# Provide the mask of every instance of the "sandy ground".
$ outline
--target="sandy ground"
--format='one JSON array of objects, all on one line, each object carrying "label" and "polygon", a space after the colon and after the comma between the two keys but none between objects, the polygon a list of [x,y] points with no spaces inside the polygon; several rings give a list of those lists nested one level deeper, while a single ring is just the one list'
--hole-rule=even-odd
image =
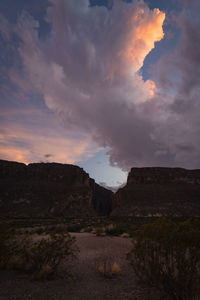
[{"label": "sandy ground", "polygon": [[[92,234],[86,233],[73,233],[77,240],[77,244],[80,250],[78,261],[64,262],[59,273],[63,276],[50,281],[37,281],[31,280],[27,274],[11,271],[0,271],[0,300],[60,300],[98,300],[102,299],[129,300],[151,300],[164,299],[162,296],[156,295],[155,291],[145,290],[137,287],[131,267],[126,259],[126,255],[131,248],[131,241],[129,238],[113,237],[98,237]],[[106,260],[111,262],[115,262],[119,264],[121,269],[121,275],[115,278],[104,278],[98,271],[99,265]]]}]

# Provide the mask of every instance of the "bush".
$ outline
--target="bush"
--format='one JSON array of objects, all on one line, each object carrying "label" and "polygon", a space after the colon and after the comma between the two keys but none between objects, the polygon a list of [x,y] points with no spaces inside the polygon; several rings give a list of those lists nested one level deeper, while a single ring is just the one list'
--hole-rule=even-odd
[{"label": "bush", "polygon": [[36,278],[48,278],[53,276],[56,272],[62,260],[68,258],[75,258],[78,251],[78,249],[75,243],[75,238],[70,236],[70,234],[54,234],[47,238],[43,238],[39,240],[34,242],[30,239],[25,239],[22,247],[20,250],[20,252],[23,257],[23,264],[25,268],[33,273]]},{"label": "bush", "polygon": [[0,265],[2,268],[5,261],[5,255],[7,252],[6,245],[6,241],[8,238],[8,230],[6,225],[2,223],[0,225]]},{"label": "bush", "polygon": [[27,237],[27,235],[22,236],[11,234],[11,231],[6,224],[0,224],[0,267],[3,268],[14,269],[18,269],[31,272],[35,278],[49,278],[53,276],[56,272],[62,260],[68,258],[75,258],[78,252],[78,248],[75,244],[75,237],[71,237],[69,233],[61,234],[53,234],[49,236],[40,237],[38,236]]},{"label": "bush", "polygon": [[[12,255],[12,250],[13,250],[10,244],[10,241],[14,235],[14,233],[9,226],[5,223],[0,223],[0,268],[5,268],[6,265],[8,260],[9,260],[11,255]],[[13,246],[14,248],[14,244],[13,242]]]},{"label": "bush", "polygon": [[68,226],[67,227],[68,232],[80,232],[83,227],[83,225],[79,224],[72,224]]},{"label": "bush", "polygon": [[106,229],[106,235],[113,236],[119,236],[124,233],[127,232],[127,226],[124,224],[119,223],[121,224],[116,224],[110,227],[108,226]]},{"label": "bush", "polygon": [[95,228],[96,236],[102,237],[106,235],[105,230],[105,229],[102,225],[101,227],[97,227]]},{"label": "bush", "polygon": [[172,299],[194,299],[195,297],[200,295],[200,287],[199,283],[200,279],[200,232],[198,224],[194,221],[190,220],[179,224],[174,223],[165,219],[161,219],[151,224],[141,226],[142,227],[136,234],[133,240],[133,248],[127,256],[138,279],[138,283],[148,285],[156,288],[166,293]]}]

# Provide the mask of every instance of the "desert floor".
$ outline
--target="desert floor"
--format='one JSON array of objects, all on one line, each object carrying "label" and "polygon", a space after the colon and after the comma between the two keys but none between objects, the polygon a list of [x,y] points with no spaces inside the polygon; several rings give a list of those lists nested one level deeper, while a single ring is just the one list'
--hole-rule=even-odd
[{"label": "desert floor", "polygon": [[[30,275],[14,271],[0,271],[0,300],[54,300],[96,300],[100,299],[131,300],[150,300],[165,299],[153,290],[140,288],[136,284],[132,269],[128,261],[126,261],[126,255],[131,248],[131,239],[119,237],[97,237],[96,235],[88,233],[73,233],[77,240],[77,244],[80,250],[79,256],[77,260],[63,263],[59,271],[59,276],[50,281],[38,281],[30,279]],[[121,267],[121,275],[116,277],[108,278],[101,275],[98,271],[98,267],[106,261],[112,263],[116,262]]]}]

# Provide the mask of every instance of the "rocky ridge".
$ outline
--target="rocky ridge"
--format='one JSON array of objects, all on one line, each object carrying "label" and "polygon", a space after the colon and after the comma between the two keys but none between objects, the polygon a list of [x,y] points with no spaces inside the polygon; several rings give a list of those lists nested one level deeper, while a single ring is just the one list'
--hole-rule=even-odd
[{"label": "rocky ridge", "polygon": [[132,168],[128,176],[127,185],[117,191],[113,198],[112,215],[131,216],[200,216],[200,170],[188,170],[180,168],[168,168],[151,167],[147,168]]},{"label": "rocky ridge", "polygon": [[27,165],[20,163],[0,160],[0,215],[21,216],[90,216],[102,215],[125,216],[200,216],[200,170],[188,170],[180,168],[132,168],[129,173],[126,186],[120,189],[114,194],[109,190],[95,183],[83,169],[77,166],[67,164],[51,163],[36,163]]}]

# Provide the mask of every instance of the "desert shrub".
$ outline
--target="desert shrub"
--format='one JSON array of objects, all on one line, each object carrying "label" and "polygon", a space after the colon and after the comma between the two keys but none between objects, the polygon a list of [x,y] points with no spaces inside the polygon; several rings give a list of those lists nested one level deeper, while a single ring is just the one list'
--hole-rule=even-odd
[{"label": "desert shrub", "polygon": [[22,246],[20,252],[22,258],[23,264],[23,268],[33,273],[35,278],[48,278],[53,276],[56,272],[62,260],[68,258],[75,258],[78,252],[78,248],[75,244],[75,238],[70,236],[70,234],[54,234],[49,237],[38,240],[34,242],[30,239],[25,238],[22,242]]},{"label": "desert shrub", "polygon": [[15,247],[15,242],[11,247],[11,241],[13,238],[14,234],[14,230],[13,230],[5,223],[0,223],[0,268],[2,268],[6,267],[6,265],[12,254],[12,252]]},{"label": "desert shrub", "polygon": [[68,225],[67,228],[68,232],[80,232],[81,230],[84,226],[81,224],[70,224],[72,225]]},{"label": "desert shrub", "polygon": [[35,232],[36,233],[39,235],[41,235],[44,231],[45,230],[41,227],[40,227],[36,229]]},{"label": "desert shrub", "polygon": [[95,228],[96,237],[97,236],[105,236],[106,235],[105,230],[106,229],[102,226],[99,226]]},{"label": "desert shrub", "polygon": [[161,219],[151,224],[144,225],[137,231],[133,240],[133,248],[127,256],[138,279],[138,283],[148,285],[156,288],[166,293],[172,299],[186,299],[191,300],[200,295],[200,287],[199,283],[200,279],[200,230],[195,221],[187,221],[182,223],[176,224],[171,221],[165,219]]},{"label": "desert shrub", "polygon": [[33,235],[31,236],[23,235],[15,235],[10,233],[10,229],[4,224],[0,224],[0,267],[10,269],[17,269],[25,271],[29,271],[34,277],[39,279],[44,278],[49,278],[53,276],[56,272],[60,264],[63,259],[72,258],[76,258],[78,251],[78,249],[75,243],[75,237],[72,237],[69,233],[61,234],[54,234],[47,236],[41,237]]},{"label": "desert shrub", "polygon": [[64,224],[58,224],[54,226],[50,226],[50,227],[48,226],[45,228],[46,232],[52,234],[63,234],[67,233],[66,234],[68,233],[67,226]]},{"label": "desert shrub", "polygon": [[4,267],[2,266],[4,265],[7,254],[7,242],[9,235],[9,233],[7,225],[4,223],[0,223],[0,267]]},{"label": "desert shrub", "polygon": [[106,229],[106,235],[115,236],[119,236],[125,232],[127,232],[127,227],[123,224],[116,224],[115,226],[109,227],[109,225]]},{"label": "desert shrub", "polygon": [[92,227],[88,226],[86,227],[81,229],[80,232],[81,233],[88,232],[86,233],[91,233],[93,229]]},{"label": "desert shrub", "polygon": [[68,233],[67,227],[68,226],[64,225],[60,224],[62,225],[56,226],[54,233],[57,234],[64,234]]}]

